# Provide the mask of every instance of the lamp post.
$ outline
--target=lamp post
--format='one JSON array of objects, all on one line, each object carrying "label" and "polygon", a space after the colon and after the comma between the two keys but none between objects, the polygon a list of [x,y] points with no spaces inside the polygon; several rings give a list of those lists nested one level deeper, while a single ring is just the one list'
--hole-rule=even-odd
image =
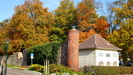
[{"label": "lamp post", "polygon": [[8,49],[9,39],[6,39],[5,51],[6,57],[5,64],[4,75],[6,75],[7,71],[7,65],[8,53]]}]

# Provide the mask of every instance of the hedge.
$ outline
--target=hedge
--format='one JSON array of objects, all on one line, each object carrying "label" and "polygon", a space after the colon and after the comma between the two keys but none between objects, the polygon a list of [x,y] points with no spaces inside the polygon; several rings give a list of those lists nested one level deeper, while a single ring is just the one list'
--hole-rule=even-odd
[{"label": "hedge", "polygon": [[129,67],[123,66],[118,67],[112,66],[113,67],[109,66],[90,66],[92,67],[88,66],[85,66],[84,69],[83,69],[85,73],[90,72],[92,72],[96,75],[111,75],[124,74],[133,74],[133,67]]},{"label": "hedge", "polygon": [[[50,61],[50,63],[55,63],[57,59],[57,57],[58,51],[61,46],[62,43],[57,41],[54,42],[46,43],[34,46],[28,49],[28,57],[27,57],[29,61],[30,59],[30,53],[34,53],[33,65],[34,64],[42,64],[43,65],[44,64],[44,60],[46,60],[46,59]],[[30,62],[29,63],[30,65]]]}]

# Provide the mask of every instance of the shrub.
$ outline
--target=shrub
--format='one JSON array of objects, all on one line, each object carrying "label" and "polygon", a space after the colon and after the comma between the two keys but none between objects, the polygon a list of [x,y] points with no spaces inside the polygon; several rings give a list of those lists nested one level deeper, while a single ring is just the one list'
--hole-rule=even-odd
[{"label": "shrub", "polygon": [[28,66],[20,66],[17,68],[22,69],[28,69],[30,67]]},{"label": "shrub", "polygon": [[[73,70],[65,66],[56,64],[50,64],[49,67],[49,72],[52,73],[56,73],[58,75],[67,75],[65,74],[74,75],[93,75],[90,73],[88,73],[76,72]],[[45,73],[45,72],[43,72],[45,67],[41,65],[37,64],[32,64],[34,65],[30,65],[28,69],[30,70],[37,71],[43,73],[44,73],[44,74],[45,75]]]},{"label": "shrub", "polygon": [[32,64],[34,65],[30,65],[28,69],[31,70],[41,72],[43,72],[44,68],[44,66],[37,64]]},{"label": "shrub", "polygon": [[[133,74],[133,67],[123,67],[119,66],[121,67],[111,66],[91,66],[91,70],[92,68],[95,74],[96,75],[110,75],[123,74]],[[86,72],[86,73],[90,71],[90,66],[86,66],[85,68],[84,66],[84,72]]]},{"label": "shrub", "polygon": [[94,69],[94,73],[97,75],[97,74],[100,75],[112,75],[119,74],[116,67],[114,68],[115,67],[111,67],[99,66],[93,66],[92,68]]},{"label": "shrub", "polygon": [[58,51],[61,45],[61,42],[56,41],[52,42],[36,45],[34,46],[29,48],[28,51],[28,56],[27,54],[28,58],[27,56],[28,59],[27,60],[29,65],[31,61],[30,60],[30,53],[34,53],[34,56],[33,63],[39,64],[43,65],[44,61],[45,60],[49,59],[50,63],[55,63],[57,59],[57,57]]},{"label": "shrub", "polygon": [[71,69],[70,69],[67,67],[62,65],[54,64],[50,64],[50,73],[65,73],[63,72],[68,73],[76,73]]}]

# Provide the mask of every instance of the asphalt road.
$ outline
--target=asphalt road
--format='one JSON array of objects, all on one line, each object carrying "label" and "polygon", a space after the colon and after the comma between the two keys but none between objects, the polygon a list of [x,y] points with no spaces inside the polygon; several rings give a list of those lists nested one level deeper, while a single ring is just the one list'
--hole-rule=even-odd
[{"label": "asphalt road", "polygon": [[42,75],[40,73],[32,71],[22,70],[14,69],[8,68],[7,71],[7,75]]}]

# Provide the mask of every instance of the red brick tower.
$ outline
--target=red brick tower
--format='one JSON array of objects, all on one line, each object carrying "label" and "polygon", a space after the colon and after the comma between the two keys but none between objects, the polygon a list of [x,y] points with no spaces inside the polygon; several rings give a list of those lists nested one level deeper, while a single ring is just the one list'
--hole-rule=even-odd
[{"label": "red brick tower", "polygon": [[73,29],[68,31],[68,67],[76,71],[80,70],[79,69],[79,31],[74,28]]}]

